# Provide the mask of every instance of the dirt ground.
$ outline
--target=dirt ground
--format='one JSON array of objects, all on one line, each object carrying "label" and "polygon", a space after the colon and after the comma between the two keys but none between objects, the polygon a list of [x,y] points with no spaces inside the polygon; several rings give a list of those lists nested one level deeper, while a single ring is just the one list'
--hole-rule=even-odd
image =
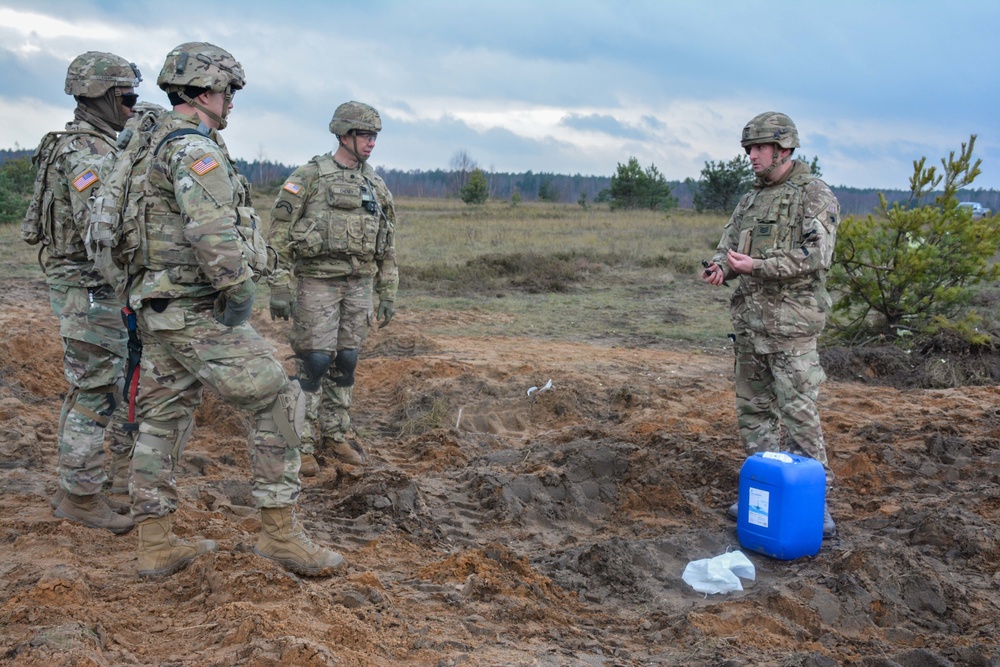
[{"label": "dirt ground", "polygon": [[[184,502],[174,521],[179,535],[215,539],[220,549],[165,580],[142,581],[135,575],[135,531],[120,537],[55,519],[47,502],[55,489],[56,425],[63,391],[58,332],[42,283],[15,279],[0,296],[0,664],[23,666],[159,665],[534,666],[729,665],[1000,666],[1000,390],[994,386],[947,389],[899,389],[870,382],[829,381],[821,392],[821,409],[836,480],[829,502],[841,532],[814,557],[782,562],[746,550],[758,574],[742,591],[705,597],[680,580],[685,564],[740,546],[725,510],[735,498],[743,455],[735,433],[730,358],[725,352],[620,347],[505,337],[503,318],[481,314],[401,310],[390,327],[372,334],[359,364],[355,416],[357,437],[373,459],[366,469],[326,463],[320,477],[306,481],[299,509],[312,536],[340,550],[350,562],[346,574],[330,579],[301,579],[251,552],[260,524],[248,490],[247,418],[207,395],[177,478]],[[435,337],[433,327],[495,317],[495,335],[479,338]],[[286,355],[286,323],[273,323],[259,312],[253,322]],[[526,395],[552,379],[552,389]]]}]

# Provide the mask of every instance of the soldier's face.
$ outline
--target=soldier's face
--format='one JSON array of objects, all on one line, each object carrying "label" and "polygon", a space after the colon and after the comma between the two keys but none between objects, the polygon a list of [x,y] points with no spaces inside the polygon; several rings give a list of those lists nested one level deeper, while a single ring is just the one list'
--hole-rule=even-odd
[{"label": "soldier's face", "polygon": [[750,147],[747,151],[754,173],[759,175],[772,165],[776,156],[780,159],[784,150],[775,144],[758,144]]},{"label": "soldier's face", "polygon": [[[209,91],[202,94],[203,99],[202,103],[206,108],[214,113],[221,118],[226,117],[228,113],[233,107],[232,98],[227,96],[224,92]],[[213,129],[219,129],[219,123],[211,118],[204,118],[204,122]]]},{"label": "soldier's face", "polygon": [[119,87],[118,94],[122,108],[123,115],[125,119],[131,118],[133,114],[133,108],[138,99],[138,95],[134,91],[133,87]]}]

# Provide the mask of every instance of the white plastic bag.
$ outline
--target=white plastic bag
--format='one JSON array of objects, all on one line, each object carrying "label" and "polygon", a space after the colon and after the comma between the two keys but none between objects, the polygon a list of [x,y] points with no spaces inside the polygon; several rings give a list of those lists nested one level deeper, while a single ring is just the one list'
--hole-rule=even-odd
[{"label": "white plastic bag", "polygon": [[689,562],[682,575],[682,579],[696,590],[706,594],[724,593],[743,590],[740,577],[750,580],[755,580],[755,568],[751,561],[739,550],[725,553],[712,558],[698,560]]}]

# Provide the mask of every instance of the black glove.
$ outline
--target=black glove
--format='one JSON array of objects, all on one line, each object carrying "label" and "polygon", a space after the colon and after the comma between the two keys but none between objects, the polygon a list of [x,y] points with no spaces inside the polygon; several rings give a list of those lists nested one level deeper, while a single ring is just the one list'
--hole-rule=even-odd
[{"label": "black glove", "polygon": [[251,280],[246,280],[228,294],[224,292],[219,294],[214,306],[214,318],[226,327],[235,327],[241,325],[249,319],[252,312],[256,286]]},{"label": "black glove", "polygon": [[276,286],[272,286],[269,306],[270,310],[270,315],[272,320],[282,319],[287,321],[292,315],[295,300],[292,291],[288,285],[280,285]]},{"label": "black glove", "polygon": [[381,329],[388,325],[390,321],[396,312],[396,308],[391,300],[380,299],[380,300],[376,314],[376,320],[382,320],[378,328]]}]

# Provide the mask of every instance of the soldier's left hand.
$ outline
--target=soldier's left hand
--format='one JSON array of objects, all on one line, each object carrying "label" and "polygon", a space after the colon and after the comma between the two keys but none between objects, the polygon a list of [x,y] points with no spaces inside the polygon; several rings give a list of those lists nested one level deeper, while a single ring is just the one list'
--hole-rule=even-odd
[{"label": "soldier's left hand", "polygon": [[381,329],[388,325],[390,321],[396,312],[393,302],[389,300],[381,299],[378,306],[376,314],[376,319],[381,321],[378,328]]}]

